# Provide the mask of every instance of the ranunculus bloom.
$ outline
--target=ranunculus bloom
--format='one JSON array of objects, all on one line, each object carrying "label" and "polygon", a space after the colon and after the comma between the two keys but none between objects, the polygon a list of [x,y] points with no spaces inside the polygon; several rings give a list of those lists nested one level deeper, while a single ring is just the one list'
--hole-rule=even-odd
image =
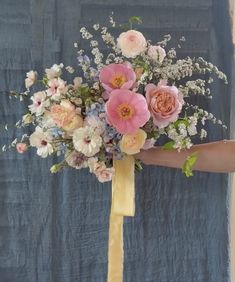
[{"label": "ranunculus bloom", "polygon": [[33,113],[37,115],[37,116],[42,115],[45,111],[46,107],[50,106],[49,105],[49,100],[47,100],[47,97],[45,92],[44,91],[40,91],[35,93],[34,94],[31,98],[31,99],[33,102],[34,103],[28,106],[28,107],[32,114]]},{"label": "ranunculus bloom", "polygon": [[37,148],[37,154],[43,158],[45,158],[49,155],[51,155],[54,151],[52,144],[50,144],[50,142],[52,138],[48,132],[44,132],[43,129],[38,126],[37,126],[34,133],[32,133],[29,140],[30,140],[30,145]]},{"label": "ranunculus bloom", "polygon": [[95,130],[91,127],[86,126],[75,130],[73,134],[73,140],[74,148],[79,152],[83,153],[85,156],[90,157],[94,156],[96,154],[100,151],[100,147],[102,146],[102,139],[100,135],[99,136]]},{"label": "ranunculus bloom", "polygon": [[147,53],[150,58],[154,61],[161,63],[162,63],[166,55],[166,53],[164,49],[160,46],[150,46]]},{"label": "ranunculus bloom", "polygon": [[135,132],[138,128],[142,127],[150,118],[150,114],[146,100],[143,95],[128,90],[122,89],[124,90],[116,90],[112,91],[109,99],[106,104],[106,108],[107,120],[111,125],[115,127],[118,132],[123,134]]},{"label": "ranunculus bloom", "polygon": [[121,151],[129,155],[131,155],[139,153],[141,148],[144,146],[147,135],[145,131],[141,129],[138,129],[137,131],[131,134],[124,134],[120,142],[120,147]]},{"label": "ranunculus bloom", "polygon": [[99,79],[102,85],[107,92],[110,92],[116,89],[129,89],[132,87],[136,80],[136,75],[130,64],[117,64],[113,63],[102,68],[99,75]]},{"label": "ranunculus bloom", "polygon": [[121,33],[118,38],[117,41],[118,47],[120,48],[123,55],[124,56],[128,58],[134,58],[146,50],[147,44],[146,40],[142,33],[138,31],[134,30],[129,30],[129,31]]},{"label": "ranunculus bloom", "polygon": [[87,157],[83,154],[75,150],[72,151],[68,150],[65,154],[65,160],[68,164],[68,165],[77,169],[85,168],[87,167],[87,163],[88,157]]},{"label": "ranunculus bloom", "polygon": [[67,131],[71,131],[77,128],[80,128],[83,124],[83,120],[81,116],[77,115],[75,106],[69,101],[67,100],[62,100],[60,104],[61,105],[54,105],[52,106],[50,111],[50,115],[55,123],[60,127]]},{"label": "ranunculus bloom", "polygon": [[22,154],[23,153],[27,150],[27,145],[24,143],[17,143],[16,147],[17,151],[17,152]]},{"label": "ranunculus bloom", "polygon": [[149,84],[145,87],[146,95],[147,102],[153,119],[154,124],[161,128],[167,127],[169,123],[176,121],[184,103],[182,95],[179,91],[175,86],[168,86],[165,81],[160,81],[157,86],[153,84]]}]

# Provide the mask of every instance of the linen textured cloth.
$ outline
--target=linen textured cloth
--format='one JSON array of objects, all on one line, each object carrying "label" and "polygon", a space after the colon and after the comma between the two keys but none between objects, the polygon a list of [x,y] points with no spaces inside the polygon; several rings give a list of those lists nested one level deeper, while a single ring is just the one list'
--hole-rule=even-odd
[{"label": "linen textured cloth", "polygon": [[[13,151],[0,155],[0,282],[106,282],[107,273],[108,229],[111,200],[111,184],[101,184],[85,170],[81,171],[68,170],[53,176],[48,170],[55,159],[44,160],[36,156],[33,149],[22,156]],[[229,251],[228,201],[230,194],[227,175],[198,173],[193,178],[187,179],[178,170],[155,167],[145,167],[142,172],[136,174],[136,214],[134,218],[126,218],[124,224],[124,245],[125,251],[124,282],[229,282],[228,268],[229,262]],[[100,20],[107,15],[107,4],[104,0],[97,9],[96,2],[75,0],[40,1],[32,0],[0,0],[0,82],[1,100],[0,104],[1,126],[0,141],[2,145],[11,142],[15,136],[20,136],[23,131],[14,129],[13,125],[26,110],[27,103],[15,99],[9,100],[7,91],[24,89],[24,74],[31,69],[41,70],[45,67],[50,67],[53,62],[76,66],[76,53],[73,48],[73,43],[79,39],[79,28],[84,24],[83,20]],[[149,21],[144,22],[144,28],[150,24],[153,16],[143,5],[127,12],[113,1],[112,10],[117,11],[117,19],[122,19],[120,11],[125,11],[126,15],[149,14]],[[229,110],[229,103],[220,103],[220,96],[216,95],[211,111],[225,117],[225,123]],[[219,127],[212,127],[209,136],[218,140],[225,136]],[[210,56],[215,64],[218,50],[212,49]],[[146,1],[146,6],[158,4],[158,1]],[[5,123],[9,123],[9,131],[3,129]],[[221,90],[219,83],[214,91]]]}]

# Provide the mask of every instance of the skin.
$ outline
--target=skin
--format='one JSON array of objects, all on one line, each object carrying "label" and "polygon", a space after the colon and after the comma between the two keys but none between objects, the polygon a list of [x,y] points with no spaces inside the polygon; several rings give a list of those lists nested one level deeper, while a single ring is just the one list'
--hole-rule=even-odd
[{"label": "skin", "polygon": [[176,150],[165,150],[161,147],[155,147],[148,150],[143,150],[138,154],[135,157],[140,160],[145,164],[150,165],[155,165],[176,168],[181,168],[187,157],[193,153],[193,152],[197,152],[198,158],[196,163],[193,168],[193,170],[202,171],[221,173],[226,173],[235,172],[235,140],[224,140],[220,141],[201,144],[197,145],[193,145],[190,149],[186,150],[182,150],[179,152]]}]

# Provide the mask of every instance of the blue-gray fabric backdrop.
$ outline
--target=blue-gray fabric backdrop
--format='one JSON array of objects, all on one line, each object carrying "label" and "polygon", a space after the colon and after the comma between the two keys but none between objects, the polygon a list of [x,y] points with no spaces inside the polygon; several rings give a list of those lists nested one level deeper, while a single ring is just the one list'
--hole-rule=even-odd
[{"label": "blue-gray fabric backdrop", "polygon": [[[34,151],[19,156],[13,151],[0,155],[0,282],[106,282],[107,260],[108,226],[111,194],[110,185],[101,185],[86,171],[67,170],[55,176],[48,172],[53,159],[43,160],[36,156]],[[230,75],[231,42],[226,1],[198,0],[149,0],[143,1],[135,0],[95,0],[0,0],[0,85],[1,145],[11,142],[15,136],[20,136],[21,131],[14,129],[13,125],[26,110],[26,103],[15,99],[9,100],[7,92],[11,89],[22,90],[25,72],[31,69],[41,70],[55,62],[76,66],[76,54],[73,48],[73,42],[79,41],[79,30],[82,25],[90,25],[96,21],[104,22],[111,11],[115,11],[115,18],[123,22],[130,16],[137,15],[141,16],[144,22],[141,29],[156,42],[162,34],[171,33],[174,40],[185,34],[187,40],[183,48],[178,50],[180,55],[200,55],[210,59]],[[143,172],[136,174],[136,217],[125,219],[124,229],[125,251],[124,282],[229,282],[228,221],[228,201],[230,194],[227,175],[218,174],[196,173],[193,178],[185,179],[179,170],[154,167],[145,167]],[[230,89],[217,83],[213,89],[215,97],[213,102],[200,101],[229,125],[230,99]],[[208,140],[216,140],[229,137],[229,131],[225,132],[219,127],[212,124]],[[5,122],[9,123],[9,130],[5,132],[4,127]]]}]

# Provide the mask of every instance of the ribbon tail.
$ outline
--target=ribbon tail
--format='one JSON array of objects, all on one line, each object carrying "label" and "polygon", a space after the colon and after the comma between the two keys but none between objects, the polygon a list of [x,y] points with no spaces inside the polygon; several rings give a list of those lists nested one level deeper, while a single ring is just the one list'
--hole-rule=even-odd
[{"label": "ribbon tail", "polygon": [[109,241],[108,264],[108,282],[123,282],[123,262],[124,258],[123,241],[123,224],[124,216],[134,216],[135,210],[135,205],[134,172],[134,158],[131,156],[127,156],[122,160],[114,160],[115,175],[112,182],[112,202],[110,218],[109,233]]},{"label": "ribbon tail", "polygon": [[123,258],[124,254],[123,249],[123,216],[117,215],[111,213],[110,217],[109,234],[109,244],[108,265],[108,282],[122,282],[123,280]]}]

